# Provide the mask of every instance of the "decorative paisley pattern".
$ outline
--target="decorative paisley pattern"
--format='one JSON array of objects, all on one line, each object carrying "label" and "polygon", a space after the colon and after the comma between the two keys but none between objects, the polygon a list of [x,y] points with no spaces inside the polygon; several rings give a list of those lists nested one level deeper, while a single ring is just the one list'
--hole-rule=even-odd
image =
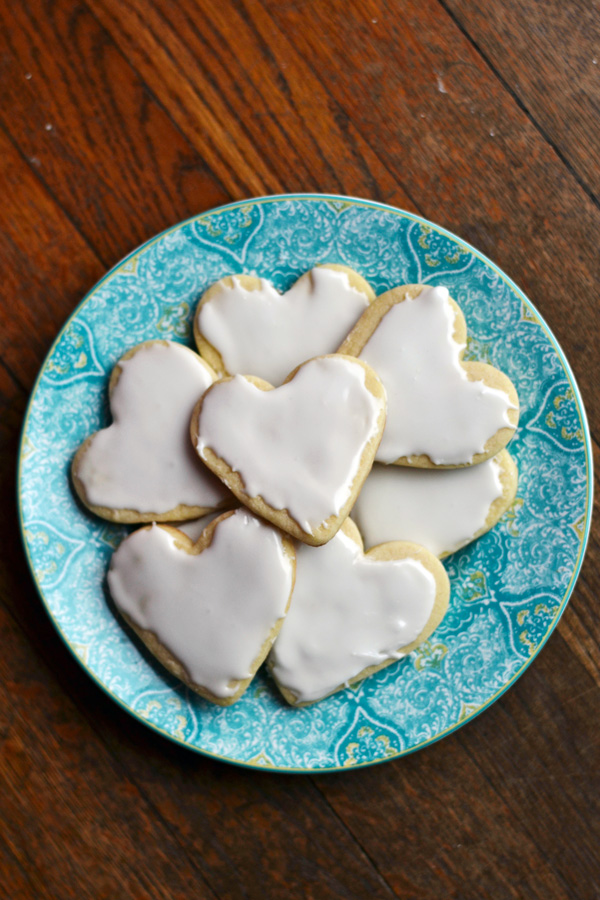
[{"label": "decorative paisley pattern", "polygon": [[[185,222],[138,249],[100,282],[67,323],[44,365],[32,397],[21,444],[20,501],[25,546],[42,598],[60,633],[89,673],[124,707],[156,729],[198,751],[257,767],[305,770],[343,768],[369,764],[408,753],[458,727],[495,699],[526,667],[556,625],[578,574],[590,524],[590,440],[577,388],[562,353],[530,303],[496,267],[459,239],[415,216],[382,205],[340,197],[289,196],[233,204]],[[271,279],[281,291],[289,287],[306,269],[326,260],[357,268],[379,293],[401,283],[447,284],[466,315],[470,336],[467,357],[483,359],[505,371],[516,385],[522,405],[521,424],[510,448],[520,470],[519,495],[496,528],[475,543],[444,560],[453,586],[449,615],[431,638],[407,657],[357,685],[308,708],[288,708],[264,671],[260,673],[240,701],[231,708],[213,707],[171,678],[121,626],[107,601],[103,584],[110,556],[127,530],[93,518],[77,503],[68,478],[72,454],[87,435],[107,424],[107,379],[113,365],[126,349],[144,340],[159,338],[190,342],[190,322],[198,299],[211,283],[232,272],[246,271]]]},{"label": "decorative paisley pattern", "polygon": [[63,339],[54,349],[46,363],[45,368],[46,378],[56,384],[67,384],[78,379],[87,379],[93,376],[102,377],[106,374],[96,359],[92,334],[89,327],[82,321],[71,321],[64,334]]}]

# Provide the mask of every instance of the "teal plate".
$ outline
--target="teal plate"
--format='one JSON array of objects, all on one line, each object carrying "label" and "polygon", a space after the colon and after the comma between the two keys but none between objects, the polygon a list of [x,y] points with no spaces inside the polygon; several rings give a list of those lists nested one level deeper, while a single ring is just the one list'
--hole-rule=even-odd
[{"label": "teal plate", "polygon": [[[283,771],[335,770],[372,764],[416,751],[460,727],[498,698],[526,669],[554,629],[572,591],[581,564],[590,524],[592,467],[589,434],[580,395],[564,354],[529,300],[493,263],[452,234],[414,215],[378,203],[327,195],[290,195],[234,203],[181,223],[139,248],[108,273],[80,304],[57,338],[35,385],[23,429],[18,490],[24,545],[40,596],[60,635],[87,672],[122,707],[156,731],[193,750],[228,762]],[[165,338],[192,345],[191,322],[195,304],[208,285],[225,275],[243,271],[271,279],[281,291],[307,269],[320,262],[342,263],[360,272],[379,293],[401,283],[445,284],[464,311],[469,329],[468,357],[492,363],[508,374],[518,389],[522,411],[518,433],[509,447],[521,472],[517,499],[493,531],[445,561],[452,588],[450,612],[433,636],[405,659],[309,708],[291,709],[280,698],[267,674],[260,673],[237,705],[224,709],[208,704],[165,673],[121,625],[108,606],[103,583],[110,556],[127,530],[89,516],[76,501],[69,482],[69,464],[80,442],[107,423],[107,382],[114,363],[130,347],[148,339]]]}]

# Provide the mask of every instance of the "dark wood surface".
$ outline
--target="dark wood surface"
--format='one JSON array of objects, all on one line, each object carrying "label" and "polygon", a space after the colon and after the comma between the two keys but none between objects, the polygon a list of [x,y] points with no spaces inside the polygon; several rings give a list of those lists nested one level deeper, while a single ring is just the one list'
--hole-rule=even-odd
[{"label": "dark wood surface", "polygon": [[36,595],[20,547],[14,499],[15,457],[22,414],[37,371],[61,323],[102,273],[140,242],[184,218],[232,199],[285,191],[341,192],[381,200],[421,213],[462,236],[493,258],[533,299],[564,347],[581,386],[594,438],[600,439],[599,303],[600,7],[585,0],[265,0],[1,0],[0,5],[0,449],[3,510],[0,585],[0,898],[122,898],[405,898],[413,900],[600,897],[600,593],[598,532],[594,530],[580,579],[559,627],[534,664],[499,702],[462,730],[414,756],[366,770],[310,777],[244,771],[199,757],[160,738],[126,715],[94,686],[60,643]]}]

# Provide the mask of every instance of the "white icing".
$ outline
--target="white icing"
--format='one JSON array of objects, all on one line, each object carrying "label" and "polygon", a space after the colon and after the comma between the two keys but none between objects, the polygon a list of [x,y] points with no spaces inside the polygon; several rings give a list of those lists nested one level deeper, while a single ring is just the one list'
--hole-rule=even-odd
[{"label": "white icing", "polygon": [[443,287],[427,288],[414,299],[408,298],[396,304],[384,315],[359,356],[375,369],[386,388],[388,407],[386,426],[376,459],[386,463],[393,463],[399,458],[426,454],[436,465],[456,465],[469,463],[475,454],[483,451],[486,443],[500,428],[511,425],[507,412],[514,406],[505,392],[485,385],[482,381],[469,381],[460,360],[461,346],[453,338],[455,312],[448,300],[448,290]]},{"label": "white icing", "polygon": [[366,445],[377,431],[378,418],[384,401],[377,398],[366,388],[364,367],[341,357],[332,356],[313,360],[302,366],[291,381],[273,390],[263,391],[241,376],[216,384],[205,397],[199,421],[198,453],[209,448],[243,478],[246,493],[253,497],[260,496],[276,510],[286,509],[305,532],[310,533],[331,516],[339,513],[348,499]]},{"label": "white icing", "polygon": [[280,684],[295,694],[300,703],[318,700],[352,679],[366,668],[403,655],[401,649],[414,641],[424,629],[433,609],[436,592],[435,578],[421,563],[412,559],[379,561],[365,557],[356,543],[341,531],[323,547],[297,546],[296,582],[289,611],[271,653],[274,674]]},{"label": "white icing", "polygon": [[177,344],[153,343],[141,349],[131,357],[119,363],[121,374],[109,400],[114,423],[94,436],[78,467],[78,475],[84,486],[87,500],[91,505],[119,509],[131,509],[140,513],[160,515],[180,505],[212,507],[222,503],[229,494],[217,479],[205,467],[195,454],[189,434],[189,422],[195,404],[212,382],[210,371],[195,353]]},{"label": "white icing", "polygon": [[108,576],[109,589],[117,606],[133,620],[138,627],[154,633],[158,639],[185,668],[191,680],[221,698],[233,696],[236,688],[229,683],[249,677],[251,668],[271,630],[284,614],[293,581],[293,564],[284,551],[280,533],[245,511],[239,510],[217,525],[210,547],[199,554],[191,555],[177,548],[171,534],[159,526],[138,530],[123,542],[113,556]]},{"label": "white icing", "polygon": [[444,470],[414,469],[397,466],[390,467],[376,464],[369,474],[353,509],[352,514],[367,547],[394,540],[412,541],[425,547],[436,555],[452,552],[468,543],[485,524],[492,503],[502,495],[499,464],[494,458],[475,466]]},{"label": "white icing", "polygon": [[235,276],[232,287],[223,287],[221,292],[199,308],[198,325],[203,335],[220,354],[228,373],[254,375],[278,386],[296,366],[311,358],[334,352],[368,305],[367,296],[351,286],[347,273],[320,267],[311,270],[311,278],[303,278],[282,295],[266,280],[261,280],[260,290],[246,290]]}]

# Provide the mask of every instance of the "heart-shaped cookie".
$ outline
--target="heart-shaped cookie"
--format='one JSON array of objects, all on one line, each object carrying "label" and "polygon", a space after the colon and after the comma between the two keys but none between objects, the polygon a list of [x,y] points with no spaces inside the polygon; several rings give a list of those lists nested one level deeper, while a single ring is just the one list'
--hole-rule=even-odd
[{"label": "heart-shaped cookie", "polygon": [[148,341],[129,350],[115,366],[109,384],[110,401],[113,423],[87,439],[77,452],[72,467],[73,479],[79,498],[93,513],[112,521],[130,523],[194,518],[216,508],[232,505],[234,499],[198,459],[189,441],[189,422],[192,411],[199,398],[215,379],[215,374],[197,354],[182,345],[165,341]]},{"label": "heart-shaped cookie", "polygon": [[440,623],[447,609],[449,597],[449,581],[443,566],[435,556],[414,544],[394,542],[381,545],[364,554],[359,533],[352,520],[347,519],[337,535],[323,547],[298,546],[297,550],[296,583],[289,612],[269,657],[269,667],[287,702],[300,705],[314,702],[394,662],[427,638]]},{"label": "heart-shaped cookie", "polygon": [[518,421],[518,399],[513,384],[502,372],[484,363],[462,361],[466,340],[466,325],[463,315],[445,287],[408,285],[395,288],[383,294],[369,307],[341,346],[338,352],[360,357],[376,370],[386,389],[388,408],[386,428],[376,458],[380,462],[421,467],[452,467],[476,464],[498,453],[512,437]]},{"label": "heart-shaped cookie", "polygon": [[373,371],[361,361],[337,354],[307,361],[290,374],[282,386],[275,388],[262,380],[247,376],[228,377],[214,384],[205,394],[193,413],[191,427],[192,441],[202,459],[223,481],[241,502],[299,540],[316,545],[324,543],[332,537],[348,514],[371,466],[385,422],[385,396],[381,383]]},{"label": "heart-shaped cookie", "polygon": [[169,526],[153,525],[138,530],[123,541],[113,556],[108,575],[108,587],[118,610],[154,655],[168,670],[205,698],[221,705],[231,705],[241,696],[269,651],[287,611],[294,582],[295,558],[293,543],[244,509],[223,514],[208,526],[195,545],[185,534]]},{"label": "heart-shaped cookie", "polygon": [[515,464],[507,450],[502,450],[498,455],[475,466],[441,470],[423,469],[375,464],[367,478],[352,513],[366,546],[371,547],[384,542],[411,540],[425,547],[440,558],[463,547],[492,528],[512,503],[516,493],[518,476]]},{"label": "heart-shaped cookie", "polygon": [[268,281],[247,275],[228,276],[210,287],[201,299],[194,322],[195,339],[202,355],[220,375],[244,374],[259,377],[274,385],[280,385],[291,370],[306,360],[317,356],[333,353],[374,297],[374,293],[366,281],[351,269],[338,265],[317,266],[304,275],[282,296]]}]

